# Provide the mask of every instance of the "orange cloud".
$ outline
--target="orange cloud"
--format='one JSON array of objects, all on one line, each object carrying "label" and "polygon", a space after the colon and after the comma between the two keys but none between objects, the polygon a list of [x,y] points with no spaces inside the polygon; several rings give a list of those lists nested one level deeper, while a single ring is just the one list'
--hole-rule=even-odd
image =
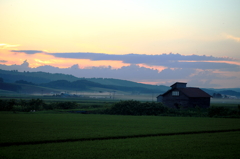
[{"label": "orange cloud", "polygon": [[[51,61],[51,66],[59,67],[60,68],[66,68],[70,67],[75,64],[78,64],[80,68],[84,68],[95,67],[106,67],[110,66],[115,69],[121,68],[123,66],[127,66],[130,64],[125,64],[121,62],[123,61],[92,61],[88,59],[69,59],[59,58],[55,58],[55,59]],[[43,64],[48,62],[49,63],[50,63],[49,61],[45,61],[41,63]],[[39,60],[38,62],[40,62]]]},{"label": "orange cloud", "polygon": [[160,72],[168,67],[160,66],[151,66],[144,64],[137,64],[138,66],[152,69],[158,70],[158,72]]},{"label": "orange cloud", "polygon": [[231,39],[237,42],[240,42],[240,37],[238,37],[230,35],[226,35],[227,40],[228,39]]},{"label": "orange cloud", "polygon": [[110,66],[114,69],[116,69],[120,68],[124,66],[129,66],[129,64],[126,64],[121,61],[104,60],[100,61],[92,61],[88,59],[69,59],[57,57],[55,57],[52,55],[47,54],[43,53],[27,54],[23,52],[12,52],[8,50],[4,49],[2,49],[0,53],[1,57],[1,59],[0,60],[5,60],[0,62],[0,64],[10,65],[14,65],[15,64],[19,65],[23,63],[26,59],[29,63],[29,67],[34,68],[41,66],[48,65],[61,68],[66,68],[70,67],[75,64],[78,64],[80,68],[95,67],[100,67],[98,66],[106,67]]},{"label": "orange cloud", "polygon": [[233,77],[237,76],[240,77],[240,72],[233,72],[218,70],[214,70],[213,73],[220,74],[226,77]]}]

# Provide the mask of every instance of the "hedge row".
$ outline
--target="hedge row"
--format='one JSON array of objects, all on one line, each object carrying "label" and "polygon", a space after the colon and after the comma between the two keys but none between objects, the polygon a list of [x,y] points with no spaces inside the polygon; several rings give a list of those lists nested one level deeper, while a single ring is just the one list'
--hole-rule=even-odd
[{"label": "hedge row", "polygon": [[195,108],[179,110],[166,107],[162,103],[148,102],[142,103],[138,101],[130,100],[128,101],[121,101],[115,104],[114,106],[109,109],[105,110],[103,113],[107,114],[118,115],[154,115],[175,116],[187,116],[216,117],[230,117],[239,118],[240,116],[240,106],[239,104],[238,109],[234,109],[225,107],[211,107],[207,109]]},{"label": "hedge row", "polygon": [[105,113],[109,114],[124,115],[157,115],[162,114],[168,111],[168,108],[163,106],[161,103],[148,102],[142,103],[138,101],[130,100],[126,101],[121,101],[117,103],[112,107],[109,109],[105,110]]},{"label": "hedge row", "polygon": [[37,111],[41,110],[45,110],[62,109],[73,109],[77,108],[77,103],[75,102],[57,102],[46,104],[42,99],[38,99],[24,100],[20,99],[20,100],[11,99],[9,100],[0,100],[0,111],[15,111],[15,110],[27,112],[33,110]]},{"label": "hedge row", "polygon": [[[222,107],[211,107],[207,109],[195,108],[181,110],[168,108],[161,103],[149,102],[142,102],[131,100],[121,101],[116,103],[110,108],[103,110],[101,109],[89,112],[90,113],[112,114],[113,115],[153,115],[176,116],[191,116],[214,117],[223,117],[240,118],[240,104],[237,109]],[[37,110],[42,110],[65,109],[74,109],[78,107],[77,102],[56,102],[47,104],[43,100],[39,99],[23,100],[22,99],[18,100],[13,99],[5,100],[0,100],[0,111],[21,111],[28,112],[32,110],[39,111]]]}]

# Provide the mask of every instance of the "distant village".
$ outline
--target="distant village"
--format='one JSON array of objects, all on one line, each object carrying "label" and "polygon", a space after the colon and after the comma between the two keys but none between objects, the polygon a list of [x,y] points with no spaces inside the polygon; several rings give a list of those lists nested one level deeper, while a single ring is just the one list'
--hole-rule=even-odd
[{"label": "distant village", "polygon": [[[70,98],[77,98],[75,97],[84,98],[98,98],[96,99],[103,98],[114,99],[115,97],[115,95],[116,91],[104,92],[100,91],[98,92],[94,92],[90,93],[86,92],[79,94],[80,93],[76,93],[62,92],[58,94],[54,94],[52,93],[53,95],[51,96],[55,97]],[[117,94],[120,95],[124,95],[122,94]]]},{"label": "distant village", "polygon": [[214,93],[212,97],[213,98],[217,98],[230,99],[238,99],[238,97],[237,96],[227,95],[218,93]]}]

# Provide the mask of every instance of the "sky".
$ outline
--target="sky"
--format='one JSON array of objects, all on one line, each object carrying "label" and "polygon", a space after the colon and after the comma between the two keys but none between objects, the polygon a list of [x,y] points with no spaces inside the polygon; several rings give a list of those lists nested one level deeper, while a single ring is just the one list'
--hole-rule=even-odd
[{"label": "sky", "polygon": [[240,0],[234,0],[121,0],[20,0],[0,0],[0,69],[26,71],[45,71],[53,73],[67,73],[79,77],[87,77],[116,78],[129,80],[142,83],[170,85],[176,82],[187,82],[189,86],[195,86],[207,88],[227,88],[240,87]]}]

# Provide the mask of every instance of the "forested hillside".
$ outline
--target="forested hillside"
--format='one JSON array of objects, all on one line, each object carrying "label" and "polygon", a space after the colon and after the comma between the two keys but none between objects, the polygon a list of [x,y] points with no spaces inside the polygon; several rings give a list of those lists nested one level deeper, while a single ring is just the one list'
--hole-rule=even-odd
[{"label": "forested hillside", "polygon": [[126,86],[114,85],[114,83],[112,83],[113,85],[102,84],[95,82],[90,81],[92,80],[83,79],[79,79],[81,80],[74,81],[72,82],[64,80],[53,81],[48,83],[42,84],[41,85],[41,86],[58,89],[64,89],[78,91],[86,91],[97,90],[101,91],[106,90],[119,91],[128,92],[147,93],[161,93],[161,90],[156,88],[148,88],[132,86]]},{"label": "forested hillside", "polygon": [[124,80],[117,79],[99,78],[78,78],[71,75],[58,74],[54,74],[42,72],[19,72],[15,70],[11,71],[0,70],[0,78],[2,78],[5,83],[13,83],[33,85],[38,86],[64,90],[62,89],[71,90],[85,91],[98,90],[102,90],[106,89],[114,91],[134,92],[137,93],[162,93],[169,89],[169,87],[165,86],[150,85]]},{"label": "forested hillside", "polygon": [[[48,92],[52,90],[52,89],[61,90],[85,91],[119,91],[135,93],[150,93],[148,94],[155,93],[160,94],[166,92],[171,87],[160,85],[151,85],[145,84],[124,80],[108,78],[78,78],[74,76],[70,75],[60,74],[55,74],[43,72],[19,72],[15,70],[10,71],[2,70],[0,68],[0,79],[2,79],[2,83],[0,87],[1,90],[5,90],[17,92],[32,92],[31,89],[36,90],[44,90],[44,88],[49,88]],[[215,93],[219,93],[225,95],[240,97],[239,88],[227,89],[208,89],[204,88],[202,89],[212,96]]]},{"label": "forested hillside", "polygon": [[3,70],[0,69],[0,77],[6,82],[13,83],[17,81],[22,80],[29,82],[35,83],[38,84],[45,83],[53,81],[60,80],[76,81],[78,78],[71,75],[59,74],[58,73],[54,74],[43,72],[19,72],[16,70],[9,71]]}]

